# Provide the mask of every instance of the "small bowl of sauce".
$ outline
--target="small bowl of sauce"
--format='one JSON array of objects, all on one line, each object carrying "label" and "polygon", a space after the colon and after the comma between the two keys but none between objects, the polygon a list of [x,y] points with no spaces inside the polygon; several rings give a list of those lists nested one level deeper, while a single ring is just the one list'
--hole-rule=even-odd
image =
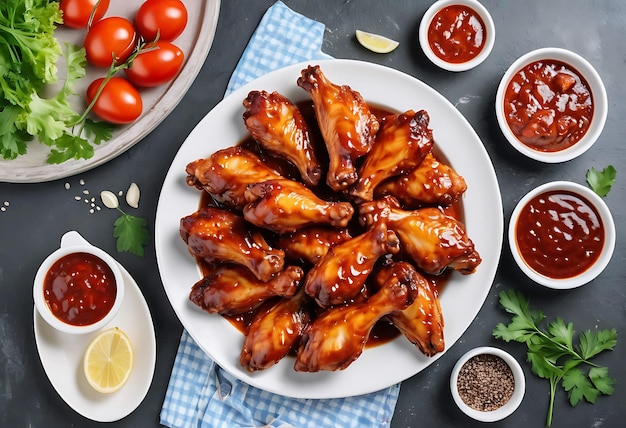
[{"label": "small bowl of sauce", "polygon": [[458,407],[467,415],[479,421],[486,422],[494,422],[505,418],[514,412],[519,406],[525,393],[525,379],[523,371],[516,359],[502,349],[491,347],[479,347],[469,351],[458,360],[452,371],[450,382],[450,387],[453,398]]},{"label": "small bowl of sauce", "polygon": [[124,295],[124,284],[121,270],[113,258],[102,250],[89,244],[76,232],[69,232],[63,236],[60,247],[46,258],[40,266],[34,279],[33,295],[37,311],[48,324],[60,331],[72,334],[89,333],[100,329],[110,322],[121,306]]},{"label": "small bowl of sauce", "polygon": [[608,111],[608,102],[605,88],[599,75],[590,63],[576,53],[560,48],[543,48],[525,54],[513,63],[505,73],[499,85],[496,96],[496,113],[498,122],[505,137],[513,147],[523,154],[533,159],[548,163],[555,163],[568,161],[582,154],[593,145],[603,130]]},{"label": "small bowl of sauce", "polygon": [[608,207],[602,199],[590,189],[576,183],[564,181],[555,181],[540,186],[532,190],[521,199],[512,213],[509,228],[509,242],[512,254],[521,270],[534,281],[549,288],[560,289],[569,289],[584,285],[599,275],[607,265],[611,258],[614,250],[616,237],[614,222]]},{"label": "small bowl of sauce", "polygon": [[495,26],[490,14],[484,6],[476,0],[438,0],[426,12],[421,21],[419,29],[419,41],[422,49],[431,62],[443,69],[455,72],[465,71],[475,67],[480,64],[489,56],[495,41]]}]

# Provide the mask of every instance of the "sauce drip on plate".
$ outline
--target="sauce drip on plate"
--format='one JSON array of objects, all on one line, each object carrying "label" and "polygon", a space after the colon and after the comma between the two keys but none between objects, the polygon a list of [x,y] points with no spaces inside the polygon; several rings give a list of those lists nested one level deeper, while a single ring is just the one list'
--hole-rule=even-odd
[{"label": "sauce drip on plate", "polygon": [[585,134],[589,128],[594,110],[593,98],[589,85],[579,72],[567,64],[554,60],[543,60],[531,63],[516,73],[508,84],[505,94],[504,111],[507,122],[514,135],[524,144],[534,150],[545,152],[556,152],[567,148],[578,142]]},{"label": "sauce drip on plate", "polygon": [[472,8],[462,5],[452,5],[444,8],[435,14],[428,28],[428,42],[435,55],[446,62],[458,64],[469,61],[478,56],[485,46],[486,36],[486,28],[482,19]]},{"label": "sauce drip on plate", "polygon": [[117,287],[113,273],[109,266],[102,260],[94,255],[82,252],[77,252],[65,256],[56,261],[47,272],[44,282],[44,297],[51,310],[56,317],[67,324],[82,326],[92,324],[101,320],[112,309],[117,293]]},{"label": "sauce drip on plate", "polygon": [[602,250],[604,242],[604,227],[598,211],[584,198],[576,193],[565,191],[549,191],[536,196],[524,206],[518,219],[515,232],[518,248],[526,264],[540,274],[556,279],[570,278],[585,272],[598,258]]}]

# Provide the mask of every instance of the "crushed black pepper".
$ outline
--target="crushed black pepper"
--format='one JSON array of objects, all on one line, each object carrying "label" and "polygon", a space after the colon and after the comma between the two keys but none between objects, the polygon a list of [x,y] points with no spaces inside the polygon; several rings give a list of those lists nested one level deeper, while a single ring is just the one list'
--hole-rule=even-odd
[{"label": "crushed black pepper", "polygon": [[457,381],[457,388],[460,396],[464,403],[476,410],[481,411],[493,411],[505,405],[510,399],[513,393],[515,385],[514,378],[512,371],[508,364],[501,358],[495,355],[489,354],[480,354],[471,358],[461,367]]}]

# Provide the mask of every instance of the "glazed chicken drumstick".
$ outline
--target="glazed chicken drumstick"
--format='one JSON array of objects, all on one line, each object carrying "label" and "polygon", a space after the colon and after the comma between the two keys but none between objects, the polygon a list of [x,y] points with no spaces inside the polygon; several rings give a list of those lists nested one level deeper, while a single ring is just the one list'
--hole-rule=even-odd
[{"label": "glazed chicken drumstick", "polygon": [[250,372],[265,369],[275,364],[288,354],[298,344],[303,330],[310,318],[310,314],[306,307],[305,302],[308,297],[301,288],[300,291],[290,298],[282,298],[277,302],[261,309],[254,317],[248,329],[240,357],[240,364]]},{"label": "glazed chicken drumstick", "polygon": [[376,293],[365,301],[341,306],[332,307],[322,314],[305,328],[301,339],[294,367],[295,371],[308,372],[316,372],[322,370],[334,371],[344,369],[361,355],[371,330],[378,320],[389,313],[404,309],[413,302],[416,292],[415,286],[410,279],[405,283],[406,278],[391,275]]},{"label": "glazed chicken drumstick", "polygon": [[377,260],[384,255],[397,253],[399,249],[399,243],[398,238],[394,232],[388,229],[384,221],[376,224],[364,233],[336,246],[332,247],[329,251],[306,275],[304,286],[308,295],[314,298],[320,306],[326,307],[347,302],[361,294],[363,287]]},{"label": "glazed chicken drumstick", "polygon": [[272,179],[283,178],[279,172],[269,167],[254,153],[239,146],[234,146],[225,149],[219,150],[207,158],[196,160],[188,164],[186,168],[188,185],[207,191],[215,201],[240,211],[247,202],[244,195],[248,185],[257,183]]},{"label": "glazed chicken drumstick", "polygon": [[245,125],[253,138],[265,149],[272,154],[288,161],[296,166],[305,184],[313,186],[318,184],[322,175],[322,169],[312,144],[309,127],[297,106],[284,96],[276,92],[270,93],[266,91],[251,91],[242,103],[246,109],[243,115]]},{"label": "glazed chicken drumstick", "polygon": [[326,255],[331,248],[352,238],[351,234],[347,229],[322,226],[310,226],[289,234],[281,235],[278,239],[276,245],[285,251],[286,256],[294,260],[304,260],[314,266],[320,259]]},{"label": "glazed chicken drumstick", "polygon": [[243,209],[244,218],[251,223],[278,233],[284,233],[293,232],[304,227],[312,225],[327,224],[334,227],[346,227],[355,212],[353,206],[347,202],[328,202],[319,198],[309,189],[301,183],[288,179],[275,179],[247,186],[245,196],[248,203]]},{"label": "glazed chicken drumstick", "polygon": [[414,209],[426,205],[437,205],[448,206],[458,201],[467,188],[466,180],[451,167],[437,160],[433,154],[429,152],[418,167],[405,174],[389,179],[375,189],[375,197],[381,197],[387,195],[394,195],[405,208]]},{"label": "glazed chicken drumstick", "polygon": [[361,204],[360,209],[360,222],[367,227],[378,222],[386,222],[389,228],[398,234],[403,253],[407,254],[418,267],[428,274],[439,274],[447,268],[456,270],[463,274],[473,273],[481,261],[479,254],[475,249],[472,241],[467,235],[463,224],[453,217],[445,215],[439,208],[424,208],[416,210],[402,210],[396,198],[387,195],[385,198]]},{"label": "glazed chicken drumstick", "polygon": [[279,296],[290,297],[295,294],[304,275],[302,268],[298,266],[288,266],[283,270],[273,275],[268,282],[261,281],[257,278],[245,267],[236,265],[220,265],[199,281],[193,285],[190,295],[190,300],[208,313],[218,313],[224,315],[235,315],[247,312],[252,310],[271,297]]},{"label": "glazed chicken drumstick", "polygon": [[369,151],[379,128],[379,123],[367,104],[359,93],[348,86],[340,86],[330,82],[322,72],[319,66],[310,66],[303,70],[297,84],[309,93],[312,99],[317,120],[329,157],[329,165],[326,180],[329,187],[337,192],[345,189],[356,181],[358,177],[355,165],[355,161]]},{"label": "glazed chicken drumstick", "polygon": [[375,142],[358,171],[359,179],[349,193],[362,201],[369,201],[373,199],[374,189],[385,179],[408,172],[417,167],[431,150],[433,143],[432,130],[428,127],[430,119],[427,112],[423,110],[417,112],[410,110],[400,114],[385,116],[380,123],[380,128],[376,136]]},{"label": "glazed chicken drumstick", "polygon": [[284,251],[277,249],[271,248],[260,233],[251,229],[245,222],[243,218],[229,211],[214,207],[202,207],[196,212],[181,219],[180,224],[180,235],[185,242],[191,255],[202,259],[209,263],[224,262],[239,264],[247,268],[261,281],[269,281],[273,275],[283,270],[284,264]]},{"label": "glazed chicken drumstick", "polygon": [[415,270],[413,266],[406,262],[394,262],[382,268],[376,275],[375,280],[377,284],[384,284],[390,276],[398,276],[405,281],[409,281],[417,287],[417,296],[411,305],[404,310],[394,311],[386,316],[409,341],[417,346],[424,355],[431,356],[443,351],[445,347],[443,332],[444,323],[442,311],[438,297],[430,282]]}]

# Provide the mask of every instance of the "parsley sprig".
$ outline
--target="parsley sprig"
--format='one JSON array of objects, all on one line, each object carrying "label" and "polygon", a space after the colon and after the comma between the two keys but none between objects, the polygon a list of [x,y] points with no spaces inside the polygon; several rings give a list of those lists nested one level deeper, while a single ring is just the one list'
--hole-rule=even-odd
[{"label": "parsley sprig", "polygon": [[118,210],[122,215],[115,221],[113,235],[116,239],[116,248],[118,252],[129,252],[142,257],[144,256],[144,246],[148,244],[150,236],[147,226],[147,221],[143,218],[137,217],[127,213],[120,208],[118,199],[116,195],[110,191],[101,191],[100,197],[103,203],[107,208]]},{"label": "parsley sprig", "polygon": [[597,194],[602,197],[606,196],[608,194],[616,180],[616,175],[617,171],[611,164],[601,171],[598,171],[593,167],[588,170],[586,175],[586,179],[592,190]]},{"label": "parsley sprig", "polygon": [[144,257],[144,246],[150,241],[150,235],[147,229],[147,221],[143,218],[137,217],[126,213],[118,207],[117,209],[123,214],[115,221],[113,235],[116,239],[116,248],[118,252],[130,252],[141,257]]},{"label": "parsley sprig", "polygon": [[[543,311],[530,309],[529,302],[521,293],[511,290],[500,293],[500,303],[508,313],[514,314],[508,326],[500,322],[493,331],[494,337],[508,342],[512,340],[527,344],[527,358],[530,363],[532,372],[539,377],[550,380],[550,401],[546,425],[551,426],[556,391],[559,383],[568,394],[570,405],[575,406],[583,399],[592,404],[599,395],[609,395],[613,393],[615,381],[609,377],[608,368],[593,363],[591,359],[604,351],[613,349],[617,341],[617,333],[615,329],[595,331],[588,330],[580,334],[578,343],[574,344],[574,331],[572,322],[566,324],[561,318],[547,324],[547,331],[540,327],[545,318]],[[586,366],[587,371],[581,370],[582,366]]]}]

